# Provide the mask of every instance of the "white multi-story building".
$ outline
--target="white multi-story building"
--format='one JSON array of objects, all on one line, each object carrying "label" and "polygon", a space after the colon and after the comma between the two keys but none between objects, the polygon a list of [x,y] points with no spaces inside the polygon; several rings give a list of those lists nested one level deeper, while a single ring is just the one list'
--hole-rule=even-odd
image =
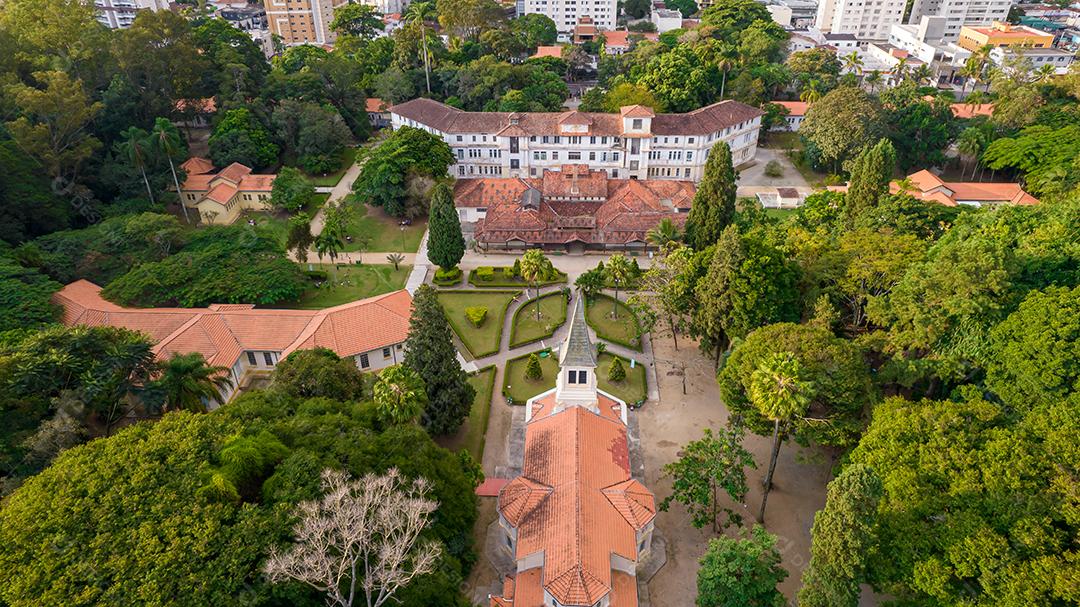
[{"label": "white multi-story building", "polygon": [[146,10],[155,11],[168,9],[169,0],[95,0],[94,4],[98,21],[111,29],[120,29],[130,27],[139,11]]},{"label": "white multi-story building", "polygon": [[485,177],[540,177],[545,170],[558,171],[565,164],[583,164],[594,170],[604,170],[613,179],[657,179],[700,180],[710,149],[719,141],[728,142],[735,166],[742,165],[755,157],[763,111],[737,101],[727,100],[684,114],[656,114],[651,109],[638,105],[624,107],[619,114],[573,112],[542,113],[466,112],[426,98],[420,98],[391,107],[392,128],[409,126],[423,129],[439,136],[450,146],[456,159],[451,173],[460,178]]},{"label": "white multi-story building", "polygon": [[913,57],[932,66],[938,75],[947,75],[951,80],[971,55],[970,51],[959,46],[954,42],[946,40],[946,31],[947,19],[943,17],[924,17],[916,24],[897,24],[892,26],[888,41],[889,45],[907,52]]},{"label": "white multi-story building", "polygon": [[518,14],[542,14],[547,16],[555,22],[559,34],[570,35],[581,17],[590,17],[598,30],[616,30],[617,14],[617,0],[524,0],[518,2]]},{"label": "white multi-story building", "polygon": [[990,52],[990,59],[1005,72],[1010,73],[1017,68],[1013,66],[1012,61],[1017,60],[1029,62],[1030,68],[1036,70],[1048,65],[1054,68],[1054,75],[1064,75],[1068,73],[1075,58],[1074,53],[1058,48],[1005,47],[995,47]]},{"label": "white multi-story building", "polygon": [[995,21],[1006,22],[1012,0],[914,0],[911,13],[909,19],[909,23],[916,24],[925,16],[934,16],[946,18],[944,39],[948,41],[957,41],[961,27],[965,25],[974,26],[989,26]]},{"label": "white multi-story building", "polygon": [[886,40],[892,25],[902,22],[905,5],[905,0],[821,0],[818,6],[815,27],[822,32],[854,35],[861,40]]}]

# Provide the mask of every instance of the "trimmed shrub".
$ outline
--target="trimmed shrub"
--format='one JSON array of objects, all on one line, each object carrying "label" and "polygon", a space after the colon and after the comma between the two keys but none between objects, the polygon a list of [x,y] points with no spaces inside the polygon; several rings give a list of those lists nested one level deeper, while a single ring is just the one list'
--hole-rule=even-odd
[{"label": "trimmed shrub", "polygon": [[607,381],[614,383],[620,383],[626,380],[626,371],[621,359],[617,357],[615,357],[609,369]]},{"label": "trimmed shrub", "polygon": [[455,267],[447,270],[441,269],[437,269],[435,275],[434,282],[439,285],[453,285],[460,281],[462,274],[462,269]]},{"label": "trimmed shrub", "polygon": [[473,326],[479,328],[485,321],[487,316],[488,310],[485,306],[474,306],[465,308],[465,313],[466,317]]},{"label": "trimmed shrub", "polygon": [[475,273],[477,278],[484,281],[491,281],[494,277],[494,268],[490,266],[483,266],[477,268]]},{"label": "trimmed shrub", "polygon": [[510,269],[506,274],[508,277],[513,278],[520,277],[521,273],[520,264],[520,259],[515,259],[514,263]]},{"label": "trimmed shrub", "polygon": [[543,373],[540,359],[537,353],[534,353],[529,355],[526,366],[525,375],[527,379],[536,381],[543,378]]},{"label": "trimmed shrub", "polygon": [[777,178],[784,176],[784,168],[782,164],[775,160],[771,160],[766,165],[764,169],[764,174],[769,177]]}]

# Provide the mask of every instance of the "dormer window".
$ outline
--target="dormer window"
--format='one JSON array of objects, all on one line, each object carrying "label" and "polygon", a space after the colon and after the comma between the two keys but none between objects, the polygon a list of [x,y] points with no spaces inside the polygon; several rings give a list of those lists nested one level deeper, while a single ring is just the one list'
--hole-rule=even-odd
[{"label": "dormer window", "polygon": [[588,383],[587,372],[586,370],[568,370],[568,383],[571,384],[583,385]]},{"label": "dormer window", "polygon": [[642,119],[633,119],[632,122],[632,129],[634,130],[638,130],[642,129],[643,125],[643,123]]}]

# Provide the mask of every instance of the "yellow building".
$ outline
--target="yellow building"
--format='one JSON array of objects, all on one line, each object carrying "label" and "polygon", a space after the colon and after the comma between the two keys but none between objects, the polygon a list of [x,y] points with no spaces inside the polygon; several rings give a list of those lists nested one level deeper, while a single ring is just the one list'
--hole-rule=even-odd
[{"label": "yellow building", "polygon": [[1005,23],[994,21],[990,27],[962,26],[959,34],[958,45],[967,50],[974,51],[986,45],[997,47],[1009,47],[1016,46],[1020,47],[1051,48],[1054,38],[1053,34],[1025,26]]},{"label": "yellow building", "polygon": [[239,163],[234,163],[218,172],[214,172],[213,163],[203,158],[193,157],[181,165],[187,174],[187,178],[181,188],[182,202],[186,207],[197,210],[200,221],[210,224],[231,224],[245,210],[269,210],[272,187],[276,174],[253,174],[251,168]]}]

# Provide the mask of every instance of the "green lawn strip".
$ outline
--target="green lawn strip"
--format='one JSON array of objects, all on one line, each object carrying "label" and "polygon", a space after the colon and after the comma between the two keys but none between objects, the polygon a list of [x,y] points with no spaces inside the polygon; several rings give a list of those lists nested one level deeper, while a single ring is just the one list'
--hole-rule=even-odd
[{"label": "green lawn strip", "polygon": [[308,175],[305,171],[305,175],[312,184],[316,187],[332,187],[338,184],[348,169],[354,164],[357,152],[357,148],[353,147],[345,147],[341,153],[341,164],[339,169],[325,175]]},{"label": "green lawn strip", "polygon": [[[248,211],[242,214],[237,222],[245,222],[250,219],[254,220],[259,230],[269,235],[280,243],[283,248],[287,239],[288,223],[291,215],[283,211],[267,210],[265,211]],[[312,199],[303,209],[312,218],[328,199],[328,194],[315,194]]]},{"label": "green lawn strip", "polygon": [[415,253],[418,249],[426,227],[427,220],[420,217],[407,226],[400,226],[400,220],[387,215],[379,209],[371,208],[359,202],[349,202],[347,207],[351,210],[345,229],[345,235],[350,236],[353,241],[346,240],[343,250],[348,252],[359,251],[362,247],[365,252],[394,252]]},{"label": "green lawn strip", "polygon": [[[506,276],[506,271],[513,269],[509,267],[493,267],[494,273],[491,280],[484,280],[478,277],[476,268],[469,272],[469,282],[472,286],[484,288],[491,287],[519,287],[517,288],[534,287],[530,283],[519,277]],[[568,279],[566,273],[558,272],[556,279],[540,281],[535,285],[540,287],[558,284],[565,284]]]},{"label": "green lawn strip", "polygon": [[392,265],[382,264],[349,265],[335,269],[329,264],[311,264],[318,270],[325,271],[330,279],[319,287],[312,286],[303,293],[298,301],[284,306],[302,309],[322,309],[402,289],[411,271],[411,266],[402,264],[396,271]]},{"label": "green lawn strip", "polygon": [[567,301],[561,290],[543,295],[539,298],[540,320],[536,317],[537,301],[535,297],[519,308],[515,313],[511,330],[510,347],[513,348],[549,337],[566,321],[567,307]]},{"label": "green lawn strip", "polygon": [[773,131],[768,133],[761,145],[761,147],[772,149],[804,149],[798,132]]},{"label": "green lawn strip", "polygon": [[[638,334],[639,328],[636,316],[625,303],[605,294],[598,294],[593,301],[587,304],[586,320],[600,338],[638,351],[642,350],[641,338]],[[612,317],[613,306],[618,308],[618,318]]]},{"label": "green lawn strip", "polygon": [[524,405],[530,398],[555,387],[557,374],[559,370],[556,354],[553,350],[549,356],[540,358],[543,377],[538,380],[530,380],[525,378],[525,373],[528,354],[508,360],[504,372],[504,384],[502,390],[503,395],[507,398],[509,404],[516,405]]},{"label": "green lawn strip", "polygon": [[468,376],[468,380],[476,392],[470,413],[460,429],[452,435],[436,438],[436,442],[445,448],[455,451],[466,448],[477,462],[482,462],[486,431],[488,426],[490,405],[492,399],[496,369],[494,365],[489,365]]},{"label": "green lawn strip", "polygon": [[[521,292],[518,291],[441,290],[438,297],[449,322],[473,358],[480,358],[499,352],[506,311],[509,305]],[[465,308],[480,306],[488,308],[487,318],[480,327],[473,326],[465,316]]]},{"label": "green lawn strip", "polygon": [[764,210],[766,216],[780,220],[781,222],[785,221],[797,213],[797,209],[775,209],[769,208]]},{"label": "green lawn strip", "polygon": [[[641,361],[637,361],[635,367],[631,369],[629,360],[623,357],[618,357],[613,354],[605,352],[599,356],[597,374],[598,388],[622,400],[629,405],[638,405],[647,398],[647,389],[645,368]],[[608,372],[615,358],[621,358],[626,374],[626,378],[623,382],[615,383],[608,381]]]}]

